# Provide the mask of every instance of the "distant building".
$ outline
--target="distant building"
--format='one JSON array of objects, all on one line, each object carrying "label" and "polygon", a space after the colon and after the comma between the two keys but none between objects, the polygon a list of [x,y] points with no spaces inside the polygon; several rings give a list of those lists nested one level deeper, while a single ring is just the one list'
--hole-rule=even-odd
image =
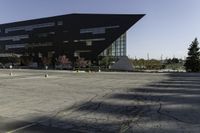
[{"label": "distant building", "polygon": [[70,14],[68,15],[64,15],[52,17],[10,23],[4,24],[0,24],[0,53],[13,53],[22,55],[22,59],[25,58],[29,64],[31,63],[44,64],[45,60],[48,65],[55,64],[58,60],[59,57],[64,55],[73,66],[77,60],[81,58],[94,64],[98,64],[99,58],[103,56],[108,56],[119,57],[126,56],[126,31],[139,20],[145,15],[141,14],[136,14],[131,15],[123,14]]}]

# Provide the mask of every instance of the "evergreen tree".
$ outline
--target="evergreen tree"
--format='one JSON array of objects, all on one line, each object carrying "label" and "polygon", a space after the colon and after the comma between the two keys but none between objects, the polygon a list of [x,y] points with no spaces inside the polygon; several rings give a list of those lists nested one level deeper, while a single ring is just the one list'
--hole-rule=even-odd
[{"label": "evergreen tree", "polygon": [[198,46],[199,44],[197,39],[196,37],[188,49],[189,50],[187,60],[186,58],[185,67],[187,72],[200,72],[200,57],[199,46]]}]

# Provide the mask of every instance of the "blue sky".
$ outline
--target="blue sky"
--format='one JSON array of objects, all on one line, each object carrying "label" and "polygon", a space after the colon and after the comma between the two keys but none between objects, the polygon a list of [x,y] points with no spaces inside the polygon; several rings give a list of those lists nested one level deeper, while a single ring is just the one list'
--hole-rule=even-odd
[{"label": "blue sky", "polygon": [[169,57],[168,58],[174,57],[183,58],[187,55],[187,49],[189,45],[194,39],[196,37],[200,39],[200,0],[0,0],[0,23],[5,23],[10,22],[44,17],[58,15],[73,13],[111,13],[146,14],[146,16],[128,31],[128,46],[127,50],[130,57],[147,58],[147,53],[149,53],[150,58],[160,59],[161,55],[163,55],[163,58]]}]

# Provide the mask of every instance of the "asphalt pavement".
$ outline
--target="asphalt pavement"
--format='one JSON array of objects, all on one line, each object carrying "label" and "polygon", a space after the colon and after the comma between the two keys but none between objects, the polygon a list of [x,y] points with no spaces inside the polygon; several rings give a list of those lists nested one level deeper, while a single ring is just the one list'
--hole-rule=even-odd
[{"label": "asphalt pavement", "polygon": [[[125,73],[110,72],[112,73],[102,72],[97,73],[95,72],[87,73],[81,72],[79,73],[70,71],[36,70],[14,70],[0,69],[0,133],[87,133],[136,133],[200,133],[200,73],[195,73]],[[44,76],[48,73],[48,77]]]}]

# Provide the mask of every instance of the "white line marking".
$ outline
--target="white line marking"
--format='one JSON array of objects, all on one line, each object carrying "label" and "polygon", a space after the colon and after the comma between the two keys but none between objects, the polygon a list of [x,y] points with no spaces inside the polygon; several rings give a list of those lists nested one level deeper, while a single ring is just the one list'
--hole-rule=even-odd
[{"label": "white line marking", "polygon": [[38,123],[34,123],[27,125],[13,130],[6,132],[7,133],[14,133],[14,132],[22,130],[33,126],[37,124]]}]

